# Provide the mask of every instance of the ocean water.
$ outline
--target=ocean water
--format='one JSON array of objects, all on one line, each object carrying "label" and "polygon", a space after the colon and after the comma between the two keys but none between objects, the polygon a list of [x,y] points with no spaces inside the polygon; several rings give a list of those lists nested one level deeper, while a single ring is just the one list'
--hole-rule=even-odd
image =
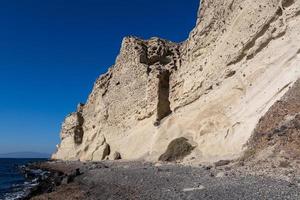
[{"label": "ocean water", "polygon": [[46,159],[14,159],[0,158],[0,200],[16,200],[21,198],[32,184],[32,181],[26,180],[18,168],[20,166],[28,164],[30,162],[42,161]]}]

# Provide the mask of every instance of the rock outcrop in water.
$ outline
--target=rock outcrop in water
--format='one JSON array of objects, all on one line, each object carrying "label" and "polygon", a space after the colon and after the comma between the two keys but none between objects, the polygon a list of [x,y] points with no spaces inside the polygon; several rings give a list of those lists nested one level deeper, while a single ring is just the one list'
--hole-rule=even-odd
[{"label": "rock outcrop in water", "polygon": [[[96,81],[92,92],[85,105],[79,105],[77,111],[66,118],[61,131],[61,143],[52,159],[75,160],[95,160],[112,159],[117,152],[124,159],[134,159],[141,158],[151,160],[157,160],[166,150],[171,141],[183,137],[194,147],[192,153],[186,157],[185,161],[192,159],[198,161],[216,161],[222,159],[231,159],[239,157],[247,147],[247,142],[262,126],[256,127],[262,118],[276,101],[281,99],[300,77],[300,0],[202,0],[198,15],[197,23],[187,40],[179,44],[157,38],[146,40],[133,37],[124,38],[120,53],[112,67]],[[296,120],[298,113],[292,113]]]}]

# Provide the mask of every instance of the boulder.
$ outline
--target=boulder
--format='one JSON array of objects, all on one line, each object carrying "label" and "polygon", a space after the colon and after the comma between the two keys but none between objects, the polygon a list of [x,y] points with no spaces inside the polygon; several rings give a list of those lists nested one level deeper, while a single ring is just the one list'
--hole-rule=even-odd
[{"label": "boulder", "polygon": [[161,161],[168,161],[168,162],[172,161],[181,160],[182,159],[191,153],[194,148],[188,141],[188,139],[182,137],[174,140],[169,144],[167,149],[165,153],[160,156],[159,159]]}]

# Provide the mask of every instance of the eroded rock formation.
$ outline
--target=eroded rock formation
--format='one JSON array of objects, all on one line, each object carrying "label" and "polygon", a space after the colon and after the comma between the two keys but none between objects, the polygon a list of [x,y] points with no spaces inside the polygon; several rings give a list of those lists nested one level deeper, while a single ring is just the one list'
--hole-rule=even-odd
[{"label": "eroded rock formation", "polygon": [[202,0],[198,15],[197,23],[187,40],[179,44],[157,38],[146,40],[133,37],[124,38],[120,52],[115,64],[103,75],[97,80],[91,93],[85,105],[81,105],[77,112],[67,118],[61,132],[62,141],[57,151],[53,156],[54,159],[81,160],[101,160],[109,157],[110,152],[120,152],[123,159],[131,159],[142,158],[156,161],[166,150],[172,140],[183,137],[187,138],[189,143],[195,147],[193,151],[186,159],[192,157],[202,161],[213,161],[221,159],[231,159],[240,156],[259,121],[274,103],[280,99],[294,84],[300,76],[300,0]]}]

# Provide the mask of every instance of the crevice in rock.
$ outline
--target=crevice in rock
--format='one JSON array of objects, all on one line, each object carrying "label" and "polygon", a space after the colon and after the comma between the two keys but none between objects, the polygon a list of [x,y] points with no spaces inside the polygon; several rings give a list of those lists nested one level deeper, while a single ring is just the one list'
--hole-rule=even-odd
[{"label": "crevice in rock", "polygon": [[77,112],[78,124],[74,129],[74,141],[76,145],[80,145],[82,143],[83,139],[84,131],[82,125],[83,127],[84,119],[81,112]]},{"label": "crevice in rock", "polygon": [[231,70],[227,72],[225,76],[225,78],[229,78],[235,75],[236,73],[236,71],[232,70]]},{"label": "crevice in rock", "polygon": [[111,152],[110,145],[106,143],[105,142],[105,147],[104,145],[102,160],[103,160],[108,156],[109,156]]},{"label": "crevice in rock", "polygon": [[170,72],[167,70],[161,70],[158,76],[159,80],[158,87],[158,94],[157,113],[157,123],[161,122],[160,121],[171,113],[172,113],[170,106],[169,96],[170,90]]}]

